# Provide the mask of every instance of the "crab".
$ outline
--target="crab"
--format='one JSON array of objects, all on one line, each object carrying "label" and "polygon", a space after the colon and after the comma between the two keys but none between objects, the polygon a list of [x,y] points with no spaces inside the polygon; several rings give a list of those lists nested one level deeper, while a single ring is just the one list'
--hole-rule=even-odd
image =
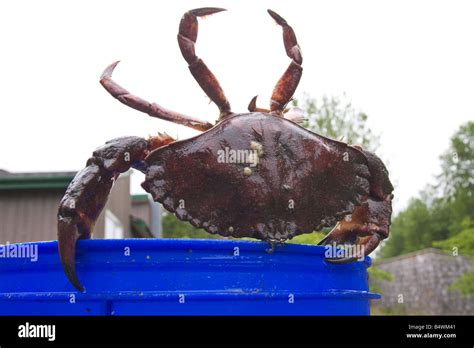
[{"label": "crab", "polygon": [[[75,247],[77,240],[91,238],[94,223],[105,205],[110,191],[117,177],[132,167],[146,174],[142,186],[153,198],[178,218],[210,233],[233,238],[250,237],[269,242],[271,252],[276,246],[298,235],[320,230],[325,227],[333,227],[332,231],[321,241],[320,245],[350,244],[362,247],[363,256],[370,254],[389,233],[391,214],[392,188],[386,167],[376,155],[361,148],[322,136],[300,126],[301,112],[287,108],[302,75],[302,54],[292,27],[276,12],[268,10],[270,15],[282,29],[285,51],[291,62],[275,86],[268,109],[257,108],[256,97],[249,103],[249,113],[234,113],[217,79],[195,52],[199,18],[225,10],[218,8],[200,8],[185,12],[179,26],[178,42],[181,52],[194,78],[219,110],[219,117],[215,125],[197,118],[171,111],[133,95],[111,78],[118,61],[107,67],[101,77],[100,83],[113,97],[128,106],[151,116],[186,126],[202,132],[195,137],[178,141],[165,133],[160,133],[147,139],[131,136],[113,139],[94,151],[85,168],[79,171],[68,187],[58,209],[58,241],[59,253],[65,273],[72,284],[80,291],[85,291],[75,272]],[[354,262],[355,256],[326,257],[332,263]]]}]

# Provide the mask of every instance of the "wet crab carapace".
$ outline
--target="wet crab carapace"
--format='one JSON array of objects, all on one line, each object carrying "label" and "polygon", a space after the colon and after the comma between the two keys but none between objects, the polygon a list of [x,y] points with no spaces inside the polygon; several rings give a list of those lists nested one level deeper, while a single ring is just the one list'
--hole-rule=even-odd
[{"label": "wet crab carapace", "polygon": [[[100,82],[110,94],[124,104],[152,116],[193,128],[203,132],[194,138],[178,141],[162,132],[147,139],[131,136],[114,139],[94,151],[85,168],[78,173],[70,184],[60,204],[58,214],[58,238],[59,252],[66,275],[77,289],[84,290],[75,272],[75,247],[77,239],[90,239],[94,223],[105,205],[114,181],[119,174],[133,168],[145,173],[143,187],[153,198],[180,219],[213,234],[235,237],[252,237],[269,242],[273,251],[274,246],[302,233],[310,233],[325,227],[335,227],[320,244],[347,243],[363,247],[363,254],[367,255],[375,249],[381,240],[388,237],[391,213],[392,187],[385,166],[377,156],[357,146],[353,146],[318,135],[298,125],[301,115],[286,108],[296,89],[302,74],[302,55],[293,29],[280,15],[268,9],[269,14],[283,30],[284,47],[291,62],[275,86],[268,109],[258,108],[254,97],[249,105],[249,113],[234,113],[216,78],[203,61],[194,53],[198,30],[198,17],[214,14],[224,10],[217,8],[201,8],[186,12],[182,18],[179,27],[178,41],[181,52],[197,82],[219,109],[219,118],[215,125],[196,118],[168,110],[155,103],[151,103],[132,94],[112,80],[112,74],[118,62],[111,64],[103,73]],[[219,160],[224,151],[247,151],[248,157],[243,161]],[[351,262],[355,257],[338,257],[327,260],[333,262]]]}]

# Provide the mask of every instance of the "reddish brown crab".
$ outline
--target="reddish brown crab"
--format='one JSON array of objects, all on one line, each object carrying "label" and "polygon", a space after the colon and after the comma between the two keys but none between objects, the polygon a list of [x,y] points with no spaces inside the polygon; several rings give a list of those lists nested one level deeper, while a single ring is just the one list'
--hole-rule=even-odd
[{"label": "reddish brown crab", "polygon": [[[270,10],[269,14],[283,29],[284,47],[292,62],[274,87],[269,110],[256,108],[255,97],[249,105],[250,113],[238,114],[232,112],[228,101],[216,78],[195,52],[199,17],[223,11],[218,8],[200,8],[185,13],[179,25],[178,43],[191,72],[201,87],[220,110],[220,117],[216,125],[168,110],[133,95],[113,81],[111,75],[117,63],[110,65],[102,75],[100,82],[111,95],[126,105],[153,116],[187,126],[205,132],[195,137],[178,142],[164,133],[145,139],[137,137],[125,137],[112,140],[94,151],[85,168],[79,172],[69,186],[59,206],[58,219],[58,237],[60,257],[67,276],[76,288],[84,290],[75,273],[75,245],[77,240],[90,238],[94,223],[105,204],[115,178],[132,167],[147,174],[142,186],[152,197],[180,219],[214,234],[236,237],[252,237],[269,242],[272,247],[300,234],[313,232],[324,227],[336,226],[320,244],[351,242],[363,246],[365,256],[373,251],[382,239],[388,237],[391,214],[392,187],[386,168],[378,157],[357,147],[323,137],[301,127],[296,123],[298,116],[286,109],[302,75],[302,55],[293,30],[281,16]],[[247,158],[243,161],[221,160],[221,155],[246,150]],[[355,258],[345,257],[328,260],[334,262],[350,262]]]}]

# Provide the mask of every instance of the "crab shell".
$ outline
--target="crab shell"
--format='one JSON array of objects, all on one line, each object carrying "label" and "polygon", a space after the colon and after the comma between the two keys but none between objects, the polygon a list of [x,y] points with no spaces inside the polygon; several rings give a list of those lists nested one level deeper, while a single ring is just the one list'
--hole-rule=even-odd
[{"label": "crab shell", "polygon": [[[284,118],[265,113],[236,114],[227,118],[211,129],[193,138],[175,142],[151,152],[144,161],[149,165],[143,187],[152,197],[180,219],[214,234],[236,237],[251,237],[271,242],[283,242],[299,234],[308,233],[333,225],[367,199],[371,190],[369,163],[364,152],[347,144],[318,135]],[[388,178],[384,166],[374,175]],[[250,154],[248,161],[242,161],[244,153]],[[240,162],[236,161],[240,152]]]}]

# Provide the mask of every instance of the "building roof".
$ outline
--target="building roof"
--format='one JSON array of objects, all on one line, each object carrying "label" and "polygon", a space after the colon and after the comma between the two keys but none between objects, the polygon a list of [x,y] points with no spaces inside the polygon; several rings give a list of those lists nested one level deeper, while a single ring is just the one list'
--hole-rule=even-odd
[{"label": "building roof", "polygon": [[136,194],[132,195],[132,202],[135,203],[148,203],[149,201],[149,195],[147,194]]},{"label": "building roof", "polygon": [[34,172],[12,173],[0,169],[0,191],[9,190],[34,189],[65,189],[69,184],[76,174],[76,172]]},{"label": "building roof", "polygon": [[[0,169],[0,191],[10,190],[33,189],[66,189],[77,173],[77,171],[49,172],[17,172],[13,173],[2,169]],[[125,178],[130,176],[133,170],[129,170],[126,172],[121,174],[119,178]]]}]

